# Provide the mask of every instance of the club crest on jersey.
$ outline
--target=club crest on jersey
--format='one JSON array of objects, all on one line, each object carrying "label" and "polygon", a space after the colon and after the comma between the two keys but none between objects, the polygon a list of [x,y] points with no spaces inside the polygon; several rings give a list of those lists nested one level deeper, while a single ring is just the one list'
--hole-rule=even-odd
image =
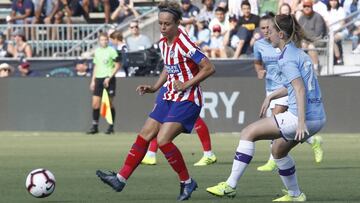
[{"label": "club crest on jersey", "polygon": [[165,68],[166,68],[168,74],[177,74],[181,72],[180,68],[178,64],[171,65],[165,64]]},{"label": "club crest on jersey", "polygon": [[171,58],[173,58],[175,54],[174,50],[170,50],[169,54]]}]

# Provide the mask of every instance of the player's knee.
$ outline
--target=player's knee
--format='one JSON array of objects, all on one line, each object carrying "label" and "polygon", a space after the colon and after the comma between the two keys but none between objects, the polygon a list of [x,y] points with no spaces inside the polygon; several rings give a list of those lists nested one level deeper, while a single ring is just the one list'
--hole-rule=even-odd
[{"label": "player's knee", "polygon": [[251,125],[246,127],[241,131],[240,136],[242,141],[243,140],[254,141],[254,134],[255,130],[254,127],[252,127]]},{"label": "player's knee", "polygon": [[286,152],[282,149],[279,147],[275,147],[273,146],[271,150],[272,155],[274,158],[275,159],[280,159],[286,156],[287,154],[287,152]]},{"label": "player's knee", "polygon": [[162,146],[166,144],[171,142],[172,141],[168,139],[162,136],[163,137],[159,136],[157,138],[157,142],[159,146]]},{"label": "player's knee", "polygon": [[140,136],[146,140],[147,141],[151,141],[153,137],[157,134],[154,129],[149,128],[145,127],[143,127],[140,132]]}]

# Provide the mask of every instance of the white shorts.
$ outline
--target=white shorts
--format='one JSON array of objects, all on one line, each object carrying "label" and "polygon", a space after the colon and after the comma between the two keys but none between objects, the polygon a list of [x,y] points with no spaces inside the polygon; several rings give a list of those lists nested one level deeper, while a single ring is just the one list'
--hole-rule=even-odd
[{"label": "white shorts", "polygon": [[[288,106],[288,96],[284,96],[286,97],[282,97],[277,99],[271,100],[269,107],[270,109],[274,109],[276,105]],[[275,91],[266,91],[266,96],[267,96],[274,92]]]},{"label": "white shorts", "polygon": [[[285,140],[294,140],[295,138],[296,132],[298,125],[298,117],[294,115],[291,112],[288,111],[275,115],[275,119],[278,126],[281,132],[282,136]],[[302,141],[303,142],[304,141],[315,134],[321,130],[324,125],[326,121],[326,119],[321,119],[323,120],[309,120],[305,121],[309,132],[309,135],[305,137]]]}]

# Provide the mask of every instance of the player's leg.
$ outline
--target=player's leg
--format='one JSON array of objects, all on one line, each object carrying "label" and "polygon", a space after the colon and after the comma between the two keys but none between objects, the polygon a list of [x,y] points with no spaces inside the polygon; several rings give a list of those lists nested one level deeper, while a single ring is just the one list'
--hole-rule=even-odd
[{"label": "player's leg", "polygon": [[215,155],[212,151],[211,145],[211,141],[210,134],[208,128],[206,124],[200,116],[196,121],[194,127],[197,133],[202,145],[203,149],[203,156],[199,161],[194,164],[194,166],[204,166],[212,164],[216,162],[217,160],[216,156]]},{"label": "player's leg", "polygon": [[197,183],[190,176],[181,152],[177,147],[172,141],[179,134],[184,131],[182,124],[177,122],[167,122],[162,125],[157,137],[159,148],[165,156],[169,163],[173,169],[178,175],[180,182],[180,194],[177,199],[181,201],[184,200],[189,199],[192,193],[197,187]]},{"label": "player's leg", "polygon": [[270,145],[270,151],[269,149],[270,153],[269,158],[267,162],[265,164],[258,167],[257,168],[258,171],[266,172],[270,171],[274,171],[276,168],[276,164],[273,157],[271,152],[273,140],[272,142],[271,140]]},{"label": "player's leg", "polygon": [[199,115],[201,108],[192,102],[186,101],[180,102],[171,102],[171,107],[166,117],[157,137],[159,148],[165,156],[169,163],[173,169],[178,175],[180,182],[180,194],[177,199],[180,201],[186,200],[190,198],[193,191],[197,188],[197,184],[195,180],[191,178],[188,172],[185,162],[181,153],[177,146],[172,142],[174,138],[182,132],[186,133],[190,133]]},{"label": "player's leg", "polygon": [[273,156],[279,170],[279,174],[284,185],[287,190],[287,194],[281,197],[274,200],[275,201],[305,201],[306,197],[304,193],[301,192],[298,184],[295,166],[295,162],[290,155],[288,155],[289,151],[299,143],[295,141],[287,141],[284,139],[276,139],[273,144],[272,151]]},{"label": "player's leg", "polygon": [[[282,98],[275,100],[274,99],[270,105],[270,107],[272,116],[286,111],[287,109],[287,105],[286,107],[287,101],[287,97],[283,98]],[[271,150],[272,146],[272,140],[270,143],[270,153],[268,161],[263,165],[258,167],[257,170],[262,172],[273,171],[276,169],[276,164],[272,156]]]},{"label": "player's leg", "polygon": [[125,185],[126,181],[134,171],[140,163],[144,157],[148,148],[149,142],[155,137],[156,137],[159,132],[161,124],[168,113],[170,106],[168,102],[164,102],[158,103],[150,114],[138,136],[131,148],[126,159],[125,160],[124,164],[118,173],[107,174],[99,170],[96,173],[103,182],[111,186],[115,190],[119,192],[121,191]]},{"label": "player's leg", "polygon": [[147,152],[145,156],[141,162],[141,164],[150,165],[156,165],[156,155],[158,148],[157,139],[156,137],[152,139],[149,145],[148,151]]},{"label": "player's leg", "polygon": [[242,176],[251,160],[254,154],[255,150],[255,141],[260,140],[267,140],[276,139],[280,137],[280,131],[273,116],[270,118],[265,118],[257,121],[251,124],[242,130],[240,139],[239,144],[236,150],[231,173],[226,182],[222,182],[215,186],[207,188],[207,191],[212,194],[218,196],[228,196],[233,197],[236,193],[235,189],[239,180]]},{"label": "player's leg", "polygon": [[315,159],[315,162],[318,163],[322,162],[323,158],[323,154],[322,141],[322,137],[318,135],[314,135],[316,136],[309,137],[306,141],[306,143],[310,144],[313,150]]},{"label": "player's leg", "polygon": [[[279,139],[275,141],[273,145],[272,152],[275,161],[279,170],[279,174],[285,186],[288,191],[284,196],[272,201],[306,201],[306,196],[300,190],[297,181],[295,166],[294,160],[287,154],[292,148],[298,144],[298,142],[294,141],[297,129],[298,123],[298,118],[289,112],[284,112],[286,113],[279,114],[275,116],[280,129],[281,129],[281,133],[284,139]],[[325,119],[319,120],[306,121],[306,125],[309,133],[310,134],[301,141],[305,141],[308,137],[313,135],[317,133],[324,125]]]},{"label": "player's leg", "polygon": [[127,180],[135,170],[145,155],[150,141],[152,139],[156,136],[159,131],[161,125],[162,124],[152,118],[148,118],[145,124],[137,137],[128,154],[123,165],[117,174],[113,173],[108,174],[103,172],[99,170],[96,173],[99,178],[105,183],[112,187],[115,191],[119,192],[123,190]]}]

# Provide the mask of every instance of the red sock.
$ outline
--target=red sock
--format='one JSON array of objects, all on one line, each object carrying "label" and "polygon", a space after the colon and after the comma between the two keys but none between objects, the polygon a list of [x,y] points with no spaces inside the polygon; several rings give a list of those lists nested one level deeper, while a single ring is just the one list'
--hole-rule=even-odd
[{"label": "red sock", "polygon": [[156,153],[158,149],[157,138],[156,137],[152,139],[150,143],[148,151]]},{"label": "red sock", "polygon": [[211,143],[210,134],[207,126],[205,122],[199,117],[196,121],[195,124],[195,129],[201,142],[204,151],[211,151]]},{"label": "red sock", "polygon": [[160,149],[163,153],[171,166],[176,173],[177,171],[180,181],[184,181],[188,180],[190,176],[189,177],[188,171],[185,164],[184,160],[181,153],[177,147],[171,142],[159,147]]},{"label": "red sock", "polygon": [[119,174],[127,180],[140,163],[145,155],[149,144],[150,143],[145,140],[139,135],[138,134],[137,138],[132,146],[130,150],[123,166],[119,171]]}]

